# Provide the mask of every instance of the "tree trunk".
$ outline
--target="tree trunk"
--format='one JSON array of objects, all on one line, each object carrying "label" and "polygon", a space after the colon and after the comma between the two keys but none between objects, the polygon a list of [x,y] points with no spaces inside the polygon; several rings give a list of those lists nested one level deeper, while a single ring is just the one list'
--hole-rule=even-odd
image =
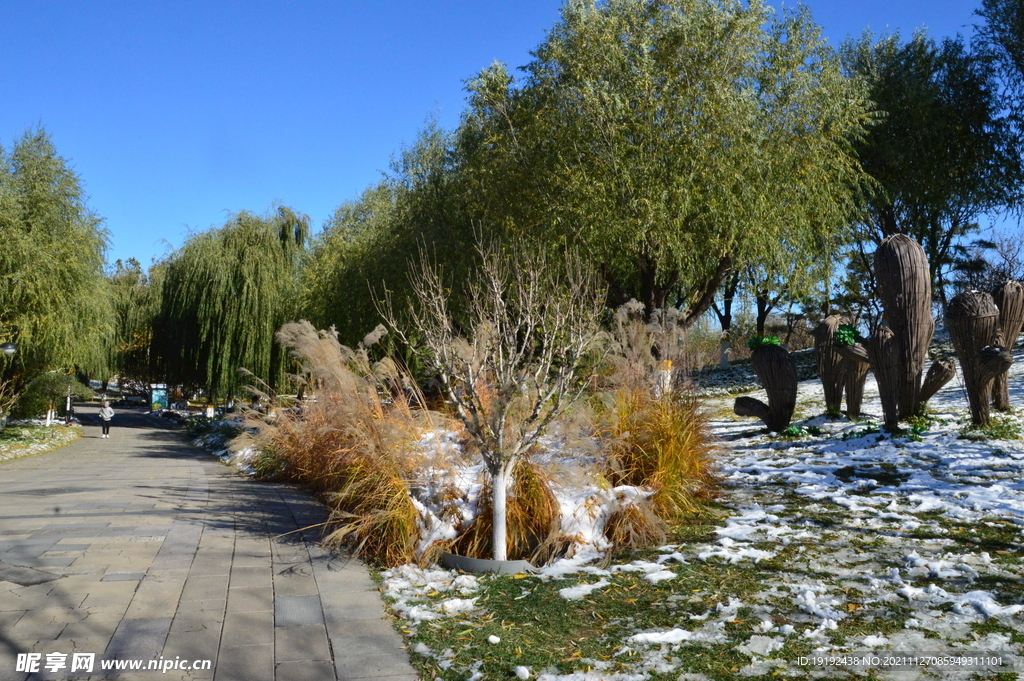
[{"label": "tree trunk", "polygon": [[783,344],[789,347],[792,335],[794,333],[797,322],[801,317],[801,316],[792,312],[792,305],[791,303],[786,313],[786,335]]},{"label": "tree trunk", "polygon": [[[638,257],[638,263],[640,271],[640,301],[645,305],[645,319],[650,320],[655,310],[663,310],[666,306],[668,295],[678,282],[678,272],[671,273],[664,284],[658,284],[658,271],[656,262],[651,256],[644,254]],[[719,288],[716,283],[715,289]]]},{"label": "tree trunk", "polygon": [[756,325],[756,335],[763,337],[765,334],[765,327],[767,318],[773,307],[766,294],[758,293],[756,296],[756,306],[757,310]]},{"label": "tree trunk", "polygon": [[740,277],[738,272],[730,276],[723,286],[723,293],[721,310],[716,303],[712,303],[712,307],[722,327],[722,339],[720,343],[720,368],[724,369],[728,367],[731,344],[730,334],[733,315],[732,308]]},{"label": "tree trunk", "polygon": [[507,560],[507,496],[510,478],[508,467],[502,464],[492,475],[493,522],[492,529],[493,560]]},{"label": "tree trunk", "polygon": [[707,279],[694,286],[689,296],[679,298],[676,306],[682,308],[686,306],[679,318],[677,324],[681,330],[686,330],[698,319],[706,313],[713,303],[715,294],[732,268],[732,261],[729,256],[724,255],[719,258],[715,271]]},{"label": "tree trunk", "polygon": [[614,272],[606,263],[602,263],[599,269],[602,277],[607,287],[606,306],[613,310],[628,302],[631,298],[624,289],[618,280]]}]

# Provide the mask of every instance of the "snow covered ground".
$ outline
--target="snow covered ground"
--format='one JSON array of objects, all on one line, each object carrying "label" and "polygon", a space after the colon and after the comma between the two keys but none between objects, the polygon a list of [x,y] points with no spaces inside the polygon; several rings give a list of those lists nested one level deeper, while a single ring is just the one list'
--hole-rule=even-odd
[{"label": "snow covered ground", "polygon": [[[997,670],[1024,676],[1024,440],[991,438],[968,430],[967,400],[958,377],[931,401],[932,420],[926,431],[896,436],[880,433],[869,423],[826,419],[820,382],[801,382],[796,423],[810,433],[790,440],[764,433],[760,423],[731,415],[732,396],[710,399],[714,431],[720,440],[719,470],[728,517],[702,540],[664,546],[635,560],[601,561],[603,545],[596,539],[569,558],[522,579],[469,576],[408,566],[384,572],[383,588],[409,637],[411,651],[429,671],[449,679],[536,678],[546,681],[625,681],[780,676],[792,678],[854,678],[851,653],[871,653],[870,668],[878,678],[991,678],[994,668],[964,665],[968,658],[996,656],[1006,665]],[[633,589],[648,596],[636,600],[636,612],[602,621],[587,630],[589,655],[549,660],[530,653],[525,626],[494,636],[495,611],[528,613],[561,599],[566,612],[578,613],[580,604],[610,598],[626,609],[630,601],[617,595]],[[1009,385],[1017,415],[999,416],[1005,432],[1022,429],[1024,409],[1024,353],[1017,351]],[[869,377],[863,409],[881,424],[881,409],[873,379]],[[577,490],[592,502],[564,495],[565,509],[594,508],[595,491],[582,484]],[[596,538],[604,515],[599,509],[580,525],[581,536]],[[522,591],[519,611],[495,596],[510,583]],[[742,661],[720,670],[714,657]],[[709,574],[731,575],[708,588]]]}]

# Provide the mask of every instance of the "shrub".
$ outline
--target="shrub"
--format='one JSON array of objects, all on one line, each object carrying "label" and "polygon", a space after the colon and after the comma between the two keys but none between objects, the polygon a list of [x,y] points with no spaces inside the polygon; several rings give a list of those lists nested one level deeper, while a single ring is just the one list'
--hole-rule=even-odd
[{"label": "shrub", "polygon": [[747,344],[749,349],[752,351],[760,347],[770,345],[777,346],[781,345],[779,338],[775,336],[755,336],[750,338]]},{"label": "shrub", "polygon": [[[607,444],[604,473],[611,484],[645,487],[655,492],[649,503],[656,514],[664,519],[672,519],[697,511],[701,501],[710,497],[714,489],[707,418],[687,377],[687,348],[672,309],[656,315],[652,324],[644,323],[639,314],[642,306],[632,301],[619,308],[614,315],[604,380],[607,390],[596,399],[597,430]],[[609,521],[606,533],[615,546],[638,548],[632,541],[647,542],[661,533],[640,503],[636,508],[625,507]]]},{"label": "shrub", "polygon": [[848,324],[841,324],[837,329],[834,336],[834,341],[836,345],[843,346],[847,346],[854,345],[857,341],[857,337],[858,335],[855,326]]},{"label": "shrub", "polygon": [[[319,331],[304,321],[284,325],[276,337],[302,369],[294,378],[307,396],[299,408],[278,411],[273,417],[254,411],[246,413],[246,426],[251,429],[232,442],[233,449],[256,447],[257,470],[267,475],[298,482],[322,496],[331,511],[329,541],[347,543],[372,562],[392,566],[414,561],[419,517],[408,488],[415,468],[409,446],[424,428],[437,427],[444,421],[438,414],[412,408],[422,398],[410,376],[389,359],[371,363],[366,346],[382,337],[381,327],[355,350],[339,344],[335,331]],[[275,397],[258,386],[252,389],[263,402],[275,403]]]},{"label": "shrub", "polygon": [[16,404],[12,410],[15,416],[26,418],[34,417],[44,413],[49,409],[64,406],[64,398],[69,394],[76,400],[84,400],[92,398],[95,394],[92,390],[83,384],[73,375],[60,372],[49,372],[39,376],[31,382],[21,394]]},{"label": "shrub", "polygon": [[238,419],[226,420],[219,418],[209,418],[204,415],[192,416],[185,420],[184,424],[189,437],[194,438],[213,433],[220,435],[227,441],[240,435],[243,429],[242,424]]},{"label": "shrub", "polygon": [[667,525],[654,511],[653,506],[648,500],[619,505],[607,519],[604,530],[605,536],[615,549],[640,549],[654,547],[665,543],[667,536]]}]

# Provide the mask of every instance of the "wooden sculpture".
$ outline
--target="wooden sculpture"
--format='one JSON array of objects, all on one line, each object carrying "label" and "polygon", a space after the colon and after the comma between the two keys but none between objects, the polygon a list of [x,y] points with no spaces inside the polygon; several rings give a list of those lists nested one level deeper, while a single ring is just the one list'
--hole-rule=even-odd
[{"label": "wooden sculpture", "polygon": [[988,425],[990,418],[990,403],[992,384],[996,376],[1008,369],[1012,362],[1009,351],[1002,347],[999,310],[990,294],[976,291],[968,291],[955,295],[947,307],[946,324],[959,360],[972,415],[972,422],[977,425]]},{"label": "wooden sculpture", "polygon": [[[1017,281],[1008,280],[994,290],[992,296],[995,303],[999,310],[999,323],[1002,342],[1001,346],[1004,350],[1011,351],[1024,324],[1024,285]],[[1006,411],[1010,409],[1008,385],[1008,371],[1002,371],[995,377],[992,388],[992,404],[997,410]]]},{"label": "wooden sculpture", "polygon": [[876,251],[874,257],[877,290],[882,301],[885,319],[893,335],[891,352],[896,356],[888,360],[895,363],[892,385],[899,418],[906,419],[918,412],[921,404],[921,385],[924,366],[935,325],[931,312],[931,277],[926,254],[918,243],[904,234],[895,234],[885,239]]},{"label": "wooden sculpture", "polygon": [[[859,343],[847,339],[835,348],[849,364],[847,379],[847,401],[850,418],[855,418],[855,410],[851,405],[850,384],[863,379],[869,364],[876,377],[883,410],[884,425],[890,430],[898,429],[898,423],[922,412],[928,399],[953,377],[952,365],[947,361],[938,361],[929,369],[927,386],[922,385],[923,368],[934,329],[934,320],[931,314],[931,284],[927,257],[918,243],[906,235],[896,234],[885,239],[876,251],[874,257],[877,286],[882,302],[886,325],[871,338]],[[863,382],[854,400],[858,413]]]},{"label": "wooden sculpture", "polygon": [[835,333],[843,321],[839,316],[829,315],[814,330],[815,347],[818,373],[823,385],[826,412],[830,415],[836,415],[840,413],[844,388],[845,370],[846,366],[843,357],[835,347]]},{"label": "wooden sculpture", "polygon": [[780,432],[786,429],[790,423],[795,408],[798,382],[796,366],[788,351],[779,345],[777,339],[752,339],[752,365],[759,381],[768,394],[768,405],[755,398],[743,395],[735,400],[734,411],[737,415],[757,417],[765,423],[769,431]]}]

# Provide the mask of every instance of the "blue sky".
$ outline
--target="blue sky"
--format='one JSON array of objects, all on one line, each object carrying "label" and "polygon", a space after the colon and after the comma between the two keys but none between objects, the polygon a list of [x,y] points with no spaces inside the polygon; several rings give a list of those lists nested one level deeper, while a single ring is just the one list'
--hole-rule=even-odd
[{"label": "blue sky", "polygon": [[[558,16],[561,0],[424,0],[420,2],[364,0],[265,2],[196,1],[4,0],[0,5],[0,142],[7,148],[25,129],[42,123],[85,183],[91,206],[104,218],[111,237],[110,260],[135,257],[145,264],[182,244],[188,233],[222,224],[230,212],[246,209],[263,213],[275,200],[309,215],[317,229],[340,203],[355,197],[386,170],[392,155],[411,140],[431,115],[447,128],[455,125],[464,102],[463,81],[496,60],[522,66]],[[924,25],[934,37],[970,32],[978,0],[809,0],[808,6],[833,44],[865,30],[899,29],[906,36]]]}]

